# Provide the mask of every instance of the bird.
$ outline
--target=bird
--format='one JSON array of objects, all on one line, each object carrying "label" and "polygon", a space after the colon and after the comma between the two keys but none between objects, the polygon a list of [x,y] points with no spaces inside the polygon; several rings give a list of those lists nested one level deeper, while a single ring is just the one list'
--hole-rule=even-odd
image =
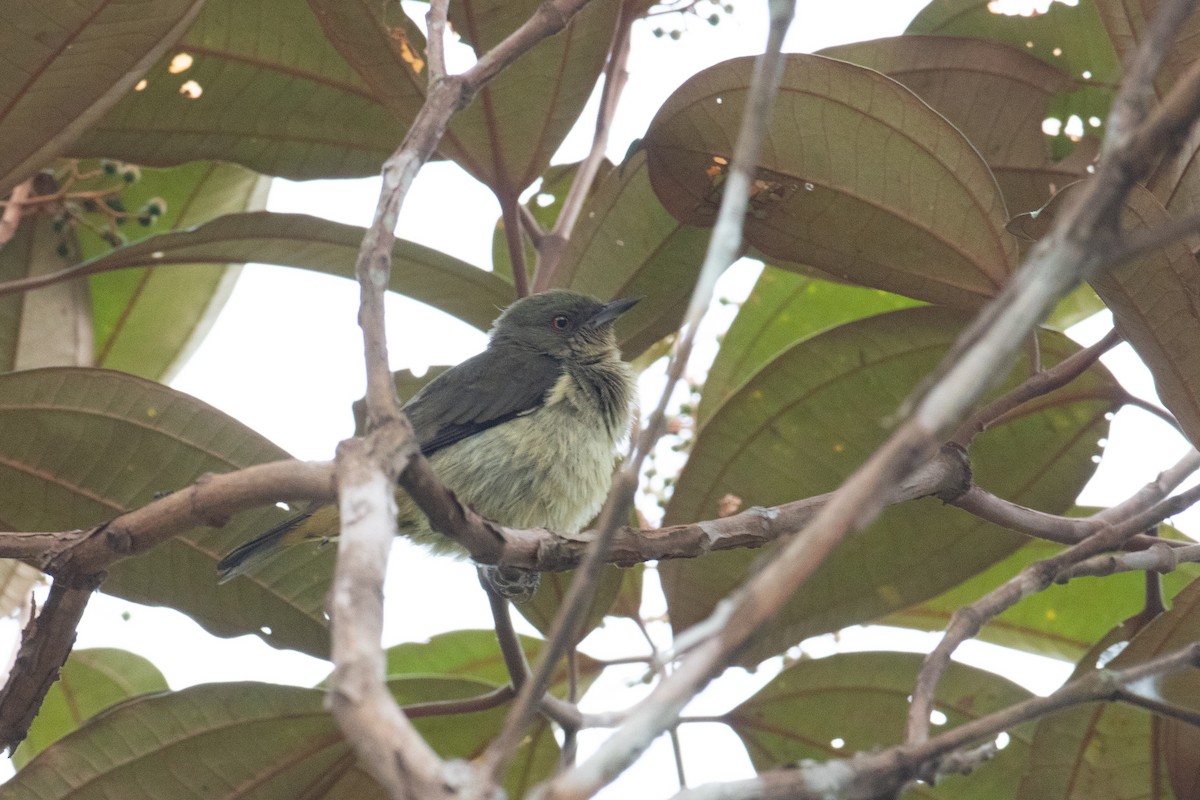
[{"label": "bird", "polygon": [[[503,310],[492,326],[485,350],[437,376],[403,405],[422,451],[442,481],[466,504],[497,524],[517,528],[545,527],[568,537],[578,533],[599,512],[612,481],[618,446],[628,435],[636,399],[635,380],[630,366],[621,358],[613,323],[640,300],[628,297],[604,303],[580,292],[557,289],[520,298]],[[305,542],[325,542],[337,534],[337,507],[327,505],[289,519],[230,551],[216,566],[223,582],[250,571],[289,546]],[[402,532],[439,553],[465,554],[450,538],[435,533],[407,493],[397,490],[398,526]]]}]

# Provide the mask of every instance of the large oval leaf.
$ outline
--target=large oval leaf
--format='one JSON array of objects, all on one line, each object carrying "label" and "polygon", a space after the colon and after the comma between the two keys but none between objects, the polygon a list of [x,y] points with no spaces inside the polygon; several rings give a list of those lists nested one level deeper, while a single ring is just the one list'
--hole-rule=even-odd
[{"label": "large oval leaf", "polygon": [[[1052,116],[1065,123],[1073,114],[1086,123],[1082,135],[1096,138],[1097,132],[1090,118],[1105,119],[1121,75],[1121,59],[1098,10],[1101,2],[1073,3],[1051,2],[1044,13],[1031,14],[999,13],[989,0],[934,0],[914,18],[906,34],[934,34],[990,40],[1023,50],[1080,81],[1081,88],[1061,93],[1056,97],[1050,110]],[[1065,129],[1051,139],[1052,152],[1059,157],[1065,156],[1076,146]]]},{"label": "large oval leaf", "polygon": [[1088,167],[1099,141],[1090,136],[1066,158],[1054,159],[1043,126],[1055,97],[1076,87],[1080,83],[1060,69],[1014,47],[977,39],[911,35],[838,46],[822,50],[821,54],[878,70],[911,89],[958,128],[983,156],[1001,188],[1010,214],[1040,209],[1057,189],[1086,176]]},{"label": "large oval leaf", "polygon": [[[801,263],[853,282],[951,306],[975,308],[994,295],[1017,263],[1016,242],[1003,230],[1008,217],[1000,191],[986,164],[962,134],[909,90],[877,72],[820,56],[789,54],[762,153],[745,228],[745,241],[773,257]],[[753,66],[751,57],[726,61],[691,77],[660,109],[643,140],[655,193],[676,219],[692,225],[712,225],[745,104]]]},{"label": "large oval leaf", "polygon": [[[303,268],[353,279],[355,262],[365,229],[305,215],[264,212],[249,212],[241,214],[230,214],[185,231],[168,233],[114,250],[81,268],[89,274],[156,264],[223,263],[237,261],[251,261]],[[394,267],[389,288],[438,308],[478,328],[487,330],[501,309],[513,301],[512,286],[499,277],[443,253],[412,242],[398,240],[393,248]]]},{"label": "large oval leaf", "polygon": [[[1098,702],[1066,708],[1042,718],[1036,726],[1028,765],[1017,796],[1051,800],[1146,799],[1165,797],[1153,788],[1165,786],[1164,761],[1160,743],[1162,721],[1143,709],[1123,704]],[[1095,672],[1099,659],[1137,633],[1145,621],[1132,617],[1100,638],[1081,659],[1071,678],[1080,678]]]},{"label": "large oval leaf", "polygon": [[[254,464],[288,457],[285,452],[230,417],[196,399],[154,383],[113,371],[65,369],[34,370],[0,376],[0,461],[0,524],[8,530],[61,530],[89,527],[151,501],[157,493],[182,489],[207,472],[226,472]],[[280,521],[286,513],[273,507],[241,513],[223,529],[199,529],[180,535],[139,556],[113,564],[103,585],[104,591],[142,603],[173,606],[194,618],[213,634],[228,636],[256,632],[274,646],[295,648],[323,658],[329,650],[323,610],[331,565],[328,559],[305,565],[306,573],[281,577],[269,566],[254,576],[217,587],[216,561],[234,545]]]},{"label": "large oval leaf", "polygon": [[[563,31],[538,43],[484,87],[472,104],[455,115],[438,149],[500,195],[514,198],[541,174],[578,117],[591,94],[603,66],[621,3],[599,2],[584,7]],[[400,120],[410,123],[423,101],[427,78],[424,62],[425,38],[396,4],[308,0],[333,43]],[[449,24],[479,56],[491,49],[534,14],[541,0],[465,0],[449,6]]]},{"label": "large oval leaf", "polygon": [[[485,680],[499,687],[511,682],[494,630],[459,630],[433,636],[428,642],[402,644],[387,649],[387,674],[391,677],[418,674],[448,676],[463,676]],[[601,663],[581,653],[576,653],[576,661],[578,685],[581,695],[604,668]],[[524,635],[518,637],[527,661],[534,663],[545,641]],[[551,688],[556,694],[565,694],[568,678],[565,664],[556,671]]]},{"label": "large oval leaf", "polygon": [[[263,0],[250,4],[233,0],[210,0],[177,46],[147,72],[145,87],[130,93],[69,150],[75,155],[118,158],[146,165],[167,166],[198,159],[233,161],[265,174],[301,179],[374,175],[402,138],[405,128],[377,101],[372,92],[330,44],[302,0]],[[182,52],[192,59],[190,66],[180,71],[173,57]]]},{"label": "large oval leaf", "polygon": [[617,330],[625,358],[633,358],[678,328],[693,288],[707,245],[709,231],[677,222],[663,207],[651,189],[645,154],[638,151],[607,176],[586,204],[556,273],[556,285],[604,298],[636,296],[644,299],[619,320]]},{"label": "large oval leaf", "polygon": [[[324,691],[249,682],[203,685],[172,693],[133,700],[98,718],[41,753],[0,790],[3,797],[83,800],[117,797],[148,800],[254,796],[324,800],[373,800],[387,795],[358,765],[357,759],[324,706]],[[499,730],[507,709],[503,706],[481,712],[417,719],[413,723],[443,757],[472,758]],[[460,699],[484,694],[494,686],[474,679],[425,676],[391,679],[388,686],[402,705]],[[520,797],[533,783],[547,776],[556,764],[559,751],[547,724],[521,746],[504,787]]]},{"label": "large oval leaf", "polygon": [[127,651],[109,648],[74,650],[63,667],[57,681],[51,686],[25,738],[13,754],[14,765],[20,769],[49,745],[82,726],[86,721],[105,709],[135,696],[168,690],[167,682],[158,669],[147,659]]},{"label": "large oval leaf", "polygon": [[[967,321],[966,316],[938,307],[899,310],[846,324],[796,344],[761,369],[711,415],[699,432],[666,514],[667,524],[716,517],[721,499],[731,494],[745,505],[770,506],[835,489],[887,436],[887,423],[919,380],[933,370]],[[929,498],[889,508],[875,524],[847,539],[747,650],[746,664],[782,651],[808,636],[871,620],[938,594],[1013,552],[1022,539]],[[972,465],[978,484],[1015,502],[1056,513],[1068,509],[1093,470],[1118,386],[1102,367],[1094,367],[1078,380],[985,432],[971,447]],[[678,632],[707,616],[719,600],[752,570],[757,553],[730,551],[692,560],[663,563],[660,568],[674,629]],[[1063,335],[1045,332],[1039,337],[1045,364],[1054,363],[1079,349]],[[1005,384],[1010,388],[1025,372],[1018,368]]]},{"label": "large oval leaf", "polygon": [[724,336],[721,346],[705,380],[701,403],[697,411],[697,424],[703,426],[714,411],[737,389],[764,365],[792,344],[819,331],[861,318],[915,305],[911,299],[878,290],[828,282],[767,267],[764,271]]},{"label": "large oval leaf", "polygon": [[[786,766],[808,758],[822,761],[902,743],[909,698],[921,661],[920,654],[863,652],[802,661],[790,666],[754,695],[724,716],[744,743],[754,765],[759,771]],[[961,725],[1030,698],[1027,691],[1005,679],[981,670],[952,662],[938,686],[935,701],[950,727]],[[948,777],[935,788],[925,785],[916,786],[907,796],[980,799],[1013,797],[1030,750],[1031,724],[1009,730],[1009,743],[997,757],[965,776]]]},{"label": "large oval leaf", "polygon": [[4,196],[16,184],[50,162],[123,96],[191,23],[204,0],[145,0],[132,9],[127,4],[92,0],[85,2],[48,4],[34,0],[15,0],[5,5],[5,24],[0,27],[0,51],[5,52],[5,67],[0,72],[0,170],[0,196]]},{"label": "large oval leaf", "polygon": [[[1175,242],[1122,267],[1098,272],[1089,282],[1112,311],[1117,330],[1132,346],[1152,373],[1158,394],[1165,406],[1173,413],[1191,442],[1200,444],[1200,266],[1185,242]],[[1172,217],[1150,192],[1135,186],[1128,197],[1122,220],[1124,230],[1152,229],[1166,223]]]}]

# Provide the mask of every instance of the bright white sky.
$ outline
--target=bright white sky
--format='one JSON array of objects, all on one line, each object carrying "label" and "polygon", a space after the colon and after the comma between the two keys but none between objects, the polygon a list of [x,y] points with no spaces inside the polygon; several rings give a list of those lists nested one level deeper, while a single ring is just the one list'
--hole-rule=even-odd
[{"label": "bright white sky", "polygon": [[[349,404],[363,393],[362,342],[356,320],[358,289],[351,282],[293,270],[250,264],[209,336],[172,384],[235,416],[302,459],[331,459],[336,443],[353,432]],[[329,672],[327,663],[294,653],[278,651],[249,636],[233,640],[214,639],[181,614],[96,595],[79,630],[78,647],[117,646],[148,656],[176,689],[201,682],[253,679],[312,686]],[[635,29],[629,83],[608,151],[618,163],[632,140],[641,135],[657,107],[685,78],[713,62],[760,51],[765,35],[765,3],[743,2],[715,28],[693,18],[681,42],[653,38],[644,22]],[[490,627],[490,616],[470,565],[433,558],[401,541],[396,547],[388,589],[387,644],[421,640],[447,629]],[[398,234],[480,265],[490,264],[492,229],[500,210],[489,192],[451,165],[442,163],[425,168],[403,208]],[[1187,446],[1163,424],[1138,411],[1122,411],[1115,422],[1107,459],[1082,501],[1102,505],[1118,500],[1176,459]],[[786,47],[791,51],[809,51],[835,44],[898,34],[925,0],[802,0]],[[392,297],[387,310],[393,368],[455,363],[483,348],[484,336],[445,315],[404,298]],[[377,197],[377,178],[357,181],[276,182],[269,200],[270,210],[309,213],[357,225],[369,224]],[[738,778],[753,774],[739,741],[721,725],[691,725],[681,729],[690,783]],[[605,796],[665,797],[677,790],[668,742],[664,739]],[[723,712],[775,675],[777,665],[750,676],[739,671],[718,681],[688,710],[696,715]],[[640,667],[612,671],[587,697],[590,710],[622,708],[645,694]],[[645,653],[645,644],[630,622],[618,620],[589,638],[582,649],[601,658]],[[876,627],[843,633],[838,649],[876,649],[885,641],[901,650],[928,650],[937,637],[911,634],[898,637]],[[1065,677],[1070,668],[1043,658],[1014,656],[1004,661],[1034,689],[1046,693]],[[1154,397],[1149,377],[1133,355],[1117,353],[1108,362],[1137,395]],[[576,161],[587,151],[594,103],[555,160]],[[743,264],[724,279],[719,293],[738,300],[748,292],[758,269]],[[651,572],[647,572],[647,615],[660,615],[666,609]],[[976,665],[996,664],[998,648],[982,645],[963,648]],[[1080,339],[1095,340],[1109,327],[1102,319],[1083,326]],[[816,655],[833,651],[832,638],[826,636],[805,648]],[[586,755],[604,733],[590,733],[581,738],[581,755]],[[651,632],[665,645],[666,624],[654,623]],[[717,322],[728,325],[727,309]]]}]

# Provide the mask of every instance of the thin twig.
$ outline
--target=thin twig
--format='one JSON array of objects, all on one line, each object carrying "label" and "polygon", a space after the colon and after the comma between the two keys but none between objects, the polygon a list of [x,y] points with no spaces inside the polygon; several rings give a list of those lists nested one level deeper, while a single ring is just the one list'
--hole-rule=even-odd
[{"label": "thin twig", "polygon": [[963,641],[976,635],[986,623],[1024,598],[1047,588],[1054,583],[1068,581],[1075,566],[1097,555],[1120,547],[1126,540],[1200,500],[1200,486],[1178,495],[1168,498],[1149,509],[1110,526],[1103,527],[1090,537],[1052,557],[1031,565],[1003,584],[974,602],[955,611],[939,644],[925,657],[912,695],[907,724],[907,742],[918,743],[927,739],[937,685],[949,662],[952,654]]},{"label": "thin twig", "polygon": [[1111,553],[1092,557],[1076,564],[1056,577],[1059,582],[1087,576],[1096,577],[1131,571],[1144,571],[1154,573],[1166,573],[1176,570],[1180,564],[1200,562],[1200,544],[1184,545],[1177,547],[1171,547],[1161,542],[1156,545],[1140,551],[1123,553]]},{"label": "thin twig", "polygon": [[518,209],[521,205],[516,195],[496,195],[501,207],[503,225],[515,292],[518,298],[528,296],[530,292],[527,264],[525,254],[525,245],[522,235],[522,227]]},{"label": "thin twig", "polygon": [[[699,323],[709,305],[717,279],[736,258],[740,246],[750,187],[771,115],[783,68],[782,43],[794,15],[794,0],[773,0],[770,5],[770,23],[765,51],[756,63],[717,218],[691,300],[668,364],[666,384],[658,405],[638,437],[605,505],[600,533],[584,563],[584,568],[597,567],[605,555],[618,521],[628,515],[642,464],[664,431],[668,401],[688,362]],[[588,797],[622,771],[647,746],[655,733],[640,731],[630,743],[621,735],[641,713],[639,708],[593,758],[554,779],[547,787],[546,797]],[[576,597],[572,596],[580,581],[572,583],[565,612],[579,615],[591,593],[586,583]],[[665,727],[669,727],[683,706],[668,707]],[[620,753],[615,757],[604,754],[605,749]],[[526,721],[517,719],[522,729]]]},{"label": "thin twig", "polygon": [[55,580],[41,612],[29,622],[22,633],[21,644],[0,697],[0,749],[13,750],[23,740],[51,685],[58,679],[59,671],[69,655],[75,641],[75,633],[91,595],[100,582],[100,576],[90,576],[90,580],[73,583],[60,579]]},{"label": "thin twig", "polygon": [[428,81],[430,85],[448,76],[445,58],[445,40],[449,0],[432,0],[426,16],[427,32],[426,52],[428,60]]},{"label": "thin twig", "polygon": [[1121,399],[1122,403],[1139,409],[1157,417],[1170,426],[1182,436],[1187,437],[1175,416],[1165,409],[1151,402],[1138,397],[1128,392],[1124,392]]},{"label": "thin twig", "polygon": [[1010,412],[1030,400],[1047,394],[1071,382],[1098,361],[1100,356],[1123,341],[1114,328],[1094,344],[1076,352],[1051,368],[1035,372],[1018,386],[974,414],[960,426],[950,440],[966,448],[978,433],[983,431]]},{"label": "thin twig", "polygon": [[[383,655],[378,633],[382,630],[382,587],[391,541],[396,531],[393,486],[398,479],[424,510],[432,495],[444,505],[458,505],[419,453],[410,423],[401,411],[389,370],[384,318],[384,289],[389,285],[394,232],[403,202],[417,173],[431,157],[453,114],[466,105],[484,84],[515,59],[548,36],[563,29],[587,0],[546,0],[525,23],[485,54],[463,76],[441,76],[431,80],[424,102],[398,150],[383,164],[381,191],[374,216],[361,245],[355,270],[360,286],[359,322],[363,335],[366,376],[367,443],[345,442],[341,448],[338,468],[342,529],[330,605],[335,667],[329,703],[344,734],[369,771],[393,798],[413,797],[432,798],[455,793],[464,780],[476,795],[487,795],[496,782],[464,764],[450,773],[407,720],[383,684]],[[444,71],[441,38],[432,44],[439,71]],[[439,6],[431,22],[434,28],[442,26],[444,7]],[[485,531],[481,547],[490,544]]]},{"label": "thin twig", "polygon": [[618,15],[609,53],[591,147],[588,154],[581,163],[552,229],[538,246],[538,257],[533,286],[536,293],[558,284],[556,274],[564,251],[605,156],[613,117],[628,77],[627,66],[630,44],[630,31],[640,9],[637,4],[623,1]]},{"label": "thin twig", "polygon": [[[822,763],[807,762],[765,772],[750,780],[705,785],[678,793],[672,800],[823,800],[834,797],[844,800],[876,800],[897,795],[902,787],[918,777],[928,778],[943,773],[947,758],[976,743],[990,739],[1026,721],[1041,718],[1057,710],[1100,700],[1118,700],[1145,706],[1148,700],[1129,689],[1142,681],[1200,666],[1200,644],[1194,644],[1172,653],[1125,669],[1098,670],[1069,682],[1048,697],[1036,697],[948,730],[918,745],[902,745]],[[1152,710],[1180,716],[1179,708],[1156,708]],[[950,758],[949,767],[958,763],[958,758]]]}]

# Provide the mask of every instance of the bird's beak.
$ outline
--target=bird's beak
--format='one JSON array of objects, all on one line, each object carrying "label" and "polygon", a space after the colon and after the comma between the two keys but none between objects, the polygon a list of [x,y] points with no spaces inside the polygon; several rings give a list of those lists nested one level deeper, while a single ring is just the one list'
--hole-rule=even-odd
[{"label": "bird's beak", "polygon": [[641,297],[630,297],[614,300],[604,305],[585,323],[585,327],[594,329],[610,323],[634,306],[640,301]]}]

